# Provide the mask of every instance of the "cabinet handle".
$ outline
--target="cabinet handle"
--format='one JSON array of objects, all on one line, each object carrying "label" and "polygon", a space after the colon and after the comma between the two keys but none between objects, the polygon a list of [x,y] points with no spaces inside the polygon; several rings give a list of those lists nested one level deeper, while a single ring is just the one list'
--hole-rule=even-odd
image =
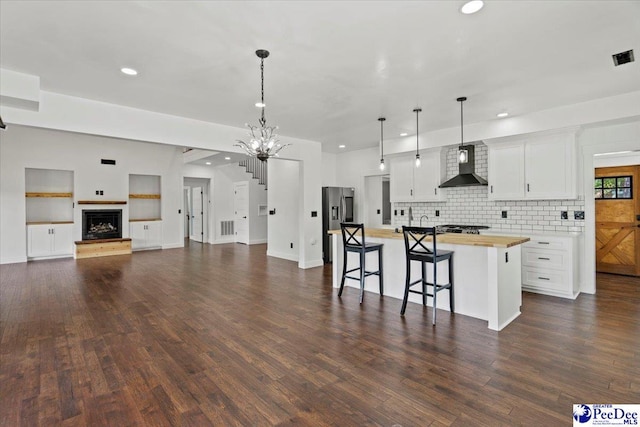
[{"label": "cabinet handle", "polygon": [[530,190],[530,184],[527,183],[527,192],[531,191]]},{"label": "cabinet handle", "polygon": [[544,277],[540,277],[539,275],[538,279],[543,280],[547,280],[547,281],[551,279]]},{"label": "cabinet handle", "polygon": [[437,195],[437,188],[434,188],[434,194]]},{"label": "cabinet handle", "polygon": [[548,245],[551,243],[547,242],[543,242],[542,241],[538,242],[538,244],[544,245]]},{"label": "cabinet handle", "polygon": [[413,196],[413,189],[410,190],[410,195]]},{"label": "cabinet handle", "polygon": [[538,257],[538,259],[543,260],[550,260],[550,258],[544,257]]},{"label": "cabinet handle", "polygon": [[491,185],[490,188],[490,192],[493,193],[493,185]]}]

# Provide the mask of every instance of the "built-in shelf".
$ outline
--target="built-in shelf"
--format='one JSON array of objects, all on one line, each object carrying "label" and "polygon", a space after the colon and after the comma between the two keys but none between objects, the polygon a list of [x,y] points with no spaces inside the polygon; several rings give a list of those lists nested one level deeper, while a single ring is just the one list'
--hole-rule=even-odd
[{"label": "built-in shelf", "polygon": [[127,201],[121,201],[101,200],[81,200],[77,202],[80,205],[122,205],[127,204]]},{"label": "built-in shelf", "polygon": [[130,219],[129,222],[139,222],[156,221],[160,221],[163,219],[159,218],[138,218],[134,219]]},{"label": "built-in shelf", "polygon": [[162,195],[158,194],[129,194],[129,198],[132,199],[160,199]]},{"label": "built-in shelf", "polygon": [[69,198],[73,197],[73,193],[61,192],[26,192],[24,197],[33,198],[31,197],[52,198]]},{"label": "built-in shelf", "polygon": [[55,224],[72,224],[75,222],[71,221],[29,221],[31,222],[27,222],[26,225],[36,225]]}]

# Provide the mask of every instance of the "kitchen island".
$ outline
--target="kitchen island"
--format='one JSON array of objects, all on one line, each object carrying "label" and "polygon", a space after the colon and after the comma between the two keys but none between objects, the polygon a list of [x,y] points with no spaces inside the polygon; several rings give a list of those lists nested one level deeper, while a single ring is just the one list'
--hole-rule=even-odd
[{"label": "kitchen island", "polygon": [[[522,301],[521,256],[521,244],[527,242],[530,238],[522,237],[446,233],[437,236],[438,249],[455,251],[453,260],[454,268],[454,283],[455,313],[488,321],[488,329],[500,331],[519,315]],[[390,229],[365,229],[365,242],[384,243],[383,261],[384,275],[384,296],[400,299],[404,298],[406,261],[403,234]],[[340,288],[343,263],[343,244],[340,230],[331,230],[333,248],[333,288]],[[365,281],[365,290],[375,293],[379,292],[378,276],[368,276]],[[438,264],[438,283],[448,283],[448,270],[445,262]],[[447,290],[438,294],[438,309],[449,310]],[[377,256],[367,254],[367,271],[377,270]],[[349,259],[348,268],[355,268],[358,264],[358,253],[348,253]],[[409,294],[409,302],[423,304],[421,295]],[[419,263],[412,270],[411,281],[417,280],[420,275]],[[346,279],[345,286],[359,288],[359,281]],[[365,295],[365,304],[367,298],[376,297],[373,295]],[[432,275],[428,273],[428,281],[432,281]],[[430,297],[427,302],[431,307],[432,301]],[[406,311],[412,310],[410,304]],[[432,240],[428,236],[425,241]]]}]

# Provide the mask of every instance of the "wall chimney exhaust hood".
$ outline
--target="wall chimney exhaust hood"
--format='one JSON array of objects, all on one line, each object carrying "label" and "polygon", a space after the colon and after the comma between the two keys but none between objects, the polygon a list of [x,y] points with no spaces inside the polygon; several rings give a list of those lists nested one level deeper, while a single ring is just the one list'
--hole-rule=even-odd
[{"label": "wall chimney exhaust hood", "polygon": [[464,163],[459,163],[459,174],[441,184],[439,187],[444,188],[488,185],[487,179],[486,180],[475,173],[475,146],[468,144],[460,147],[460,151],[463,149],[467,151],[467,161]]}]

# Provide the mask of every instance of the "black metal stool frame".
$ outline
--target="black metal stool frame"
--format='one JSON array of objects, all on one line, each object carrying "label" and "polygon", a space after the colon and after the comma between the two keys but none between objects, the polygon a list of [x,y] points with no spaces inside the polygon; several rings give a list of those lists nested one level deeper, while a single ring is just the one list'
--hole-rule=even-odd
[{"label": "black metal stool frame", "polygon": [[[383,296],[383,243],[365,243],[364,224],[346,223],[340,223],[343,241],[343,271],[340,289],[338,294],[339,298],[342,294],[346,278],[360,281],[360,293],[359,302],[362,303],[364,296],[364,284],[366,276],[377,275],[379,279],[380,295]],[[378,251],[378,271],[366,271],[365,264],[365,257],[367,252]],[[359,253],[359,267],[347,270],[347,252],[355,252]],[[360,270],[359,277],[346,275],[355,271]]]},{"label": "black metal stool frame", "polygon": [[[433,309],[432,324],[436,325],[437,293],[445,289],[449,289],[449,294],[450,312],[454,312],[453,267],[453,251],[437,251],[436,227],[411,227],[403,226],[403,232],[405,245],[406,261],[406,276],[405,291],[400,315],[404,315],[408,300],[408,296],[410,292],[422,295],[423,302],[423,306],[427,306],[426,299],[428,295],[433,298]],[[437,284],[437,262],[448,260],[449,283],[445,284]],[[419,261],[421,264],[421,278],[415,281],[411,282],[411,261]],[[433,284],[427,281],[426,266],[427,262],[433,264]],[[429,235],[432,239],[432,249],[429,248],[423,240]],[[422,288],[420,291],[411,289],[411,287],[420,284]],[[433,286],[433,293],[427,293],[427,286]]]}]

